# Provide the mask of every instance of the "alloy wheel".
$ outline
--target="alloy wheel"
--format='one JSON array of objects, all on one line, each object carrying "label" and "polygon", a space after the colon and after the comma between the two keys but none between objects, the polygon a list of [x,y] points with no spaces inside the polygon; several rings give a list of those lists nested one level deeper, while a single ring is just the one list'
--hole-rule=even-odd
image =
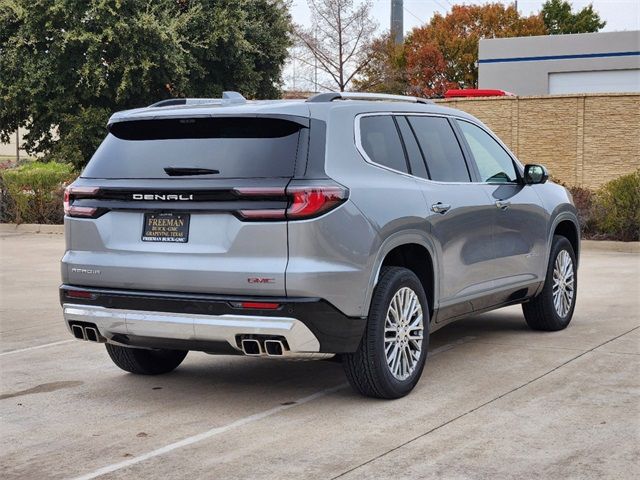
[{"label": "alloy wheel", "polygon": [[572,306],[575,292],[574,287],[574,269],[571,257],[566,250],[561,250],[558,254],[555,261],[553,273],[553,287],[552,291],[553,295],[554,307],[558,315],[563,318],[567,316]]},{"label": "alloy wheel", "polygon": [[385,321],[385,352],[387,364],[392,375],[399,380],[407,380],[417,367],[422,353],[422,347],[424,328],[423,311],[418,296],[411,288],[403,287],[396,292],[391,301],[388,308]]}]

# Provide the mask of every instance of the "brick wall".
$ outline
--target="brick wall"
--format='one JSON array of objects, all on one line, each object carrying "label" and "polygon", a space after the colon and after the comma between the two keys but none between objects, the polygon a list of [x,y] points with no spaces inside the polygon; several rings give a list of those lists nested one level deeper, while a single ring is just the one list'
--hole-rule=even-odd
[{"label": "brick wall", "polygon": [[511,149],[523,163],[541,163],[550,170],[552,176],[568,184],[595,188],[612,179],[640,168],[640,94],[585,94],[560,96],[472,98],[439,101],[448,106],[466,111],[477,117],[489,126]]}]

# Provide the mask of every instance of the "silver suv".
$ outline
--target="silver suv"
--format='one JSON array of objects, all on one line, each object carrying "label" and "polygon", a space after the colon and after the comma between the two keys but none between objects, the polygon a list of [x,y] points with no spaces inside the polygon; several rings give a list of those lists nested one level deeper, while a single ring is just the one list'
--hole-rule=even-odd
[{"label": "silver suv", "polygon": [[191,350],[223,354],[312,359],[338,356],[353,387],[364,395],[393,399],[409,393],[420,378],[427,355],[429,333],[456,319],[520,302],[527,322],[534,329],[551,331],[565,328],[571,320],[576,300],[579,232],[576,210],[566,189],[550,182],[541,165],[521,165],[501,141],[473,116],[414,97],[350,93],[323,93],[302,101],[246,101],[237,93],[225,92],[222,99],[175,99],[113,115],[108,124],[109,133],[77,181],[65,193],[66,252],[62,260],[61,302],[67,326],[76,338],[104,344],[117,367],[138,374],[160,374],[174,370]]}]

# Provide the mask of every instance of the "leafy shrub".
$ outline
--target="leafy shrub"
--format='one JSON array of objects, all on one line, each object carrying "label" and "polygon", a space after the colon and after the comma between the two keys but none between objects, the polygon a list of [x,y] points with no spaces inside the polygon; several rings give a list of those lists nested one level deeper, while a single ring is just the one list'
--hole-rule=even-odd
[{"label": "leafy shrub", "polygon": [[633,173],[619,177],[603,185],[595,194],[593,210],[595,227],[598,233],[604,237],[624,241],[635,241],[640,240],[640,169]]},{"label": "leafy shrub", "polygon": [[574,186],[565,186],[571,194],[578,213],[578,217],[581,229],[581,233],[582,237],[587,238],[591,237],[594,233],[596,229],[595,222],[594,203],[595,195],[594,191],[584,187]]},{"label": "leafy shrub", "polygon": [[62,204],[64,187],[75,178],[73,167],[69,164],[51,162],[45,163],[36,161],[0,171],[2,200],[0,204],[2,208],[0,215],[3,221],[19,223],[48,223],[58,224],[63,222],[63,213]]}]

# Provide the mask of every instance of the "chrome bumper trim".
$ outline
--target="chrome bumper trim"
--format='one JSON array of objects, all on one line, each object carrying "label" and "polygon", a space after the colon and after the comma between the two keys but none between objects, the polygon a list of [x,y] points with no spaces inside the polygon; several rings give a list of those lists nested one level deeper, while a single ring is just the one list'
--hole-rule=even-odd
[{"label": "chrome bumper trim", "polygon": [[240,350],[236,343],[236,335],[272,335],[285,337],[292,355],[319,352],[320,343],[307,326],[297,319],[286,317],[266,317],[246,315],[212,315],[186,314],[132,310],[114,309],[97,306],[70,304],[63,304],[63,316],[69,329],[69,322],[76,321],[95,323],[100,334],[109,340],[115,335],[119,334],[168,339],[203,341],[227,341],[235,350]]}]

